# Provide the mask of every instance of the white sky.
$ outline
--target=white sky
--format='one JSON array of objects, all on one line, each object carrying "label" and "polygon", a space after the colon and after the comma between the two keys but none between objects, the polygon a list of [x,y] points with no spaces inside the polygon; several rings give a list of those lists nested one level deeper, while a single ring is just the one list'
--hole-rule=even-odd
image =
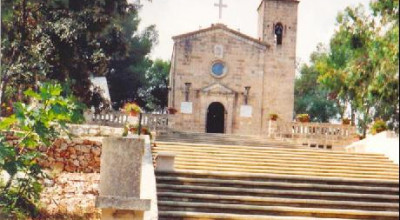
[{"label": "white sky", "polygon": [[[219,22],[218,15],[218,8],[213,5],[219,0],[154,0],[150,3],[145,0],[142,0],[143,8],[141,9],[140,16],[142,20],[140,28],[155,24],[159,33],[159,44],[152,50],[151,58],[160,58],[165,60],[169,60],[172,53],[173,45],[172,36],[178,35],[208,27],[213,23]],[[300,0],[299,9],[297,52],[298,59],[302,62],[308,62],[310,54],[316,49],[317,44],[321,42],[327,45],[334,31],[337,13],[349,6],[355,6],[361,3],[368,7],[370,0]],[[257,25],[258,19],[257,8],[262,0],[223,0],[229,7],[224,9],[222,22],[232,29],[239,30],[243,33],[253,37],[257,37]]]}]

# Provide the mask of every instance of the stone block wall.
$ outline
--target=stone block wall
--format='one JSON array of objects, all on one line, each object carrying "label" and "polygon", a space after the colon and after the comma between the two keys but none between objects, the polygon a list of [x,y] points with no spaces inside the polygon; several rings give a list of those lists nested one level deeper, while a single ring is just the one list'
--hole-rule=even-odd
[{"label": "stone block wall", "polygon": [[68,172],[73,173],[77,172],[80,173],[100,173],[100,163],[101,149],[102,143],[97,141],[84,140],[80,139],[71,140],[61,139],[57,139],[51,147],[41,147],[39,148],[41,152],[45,153],[46,157],[39,163],[43,168],[48,168],[60,170],[64,172]]},{"label": "stone block wall", "polygon": [[[72,140],[61,138],[54,141],[53,145],[48,147],[46,146],[41,146],[38,148],[40,152],[44,154],[44,156],[39,162],[42,168],[48,168],[58,170],[59,172],[78,173],[100,173],[100,163],[101,149],[102,143],[98,141],[94,141],[85,139],[72,139]],[[18,143],[18,138],[13,135],[7,135],[7,141],[12,145],[16,146]]]}]

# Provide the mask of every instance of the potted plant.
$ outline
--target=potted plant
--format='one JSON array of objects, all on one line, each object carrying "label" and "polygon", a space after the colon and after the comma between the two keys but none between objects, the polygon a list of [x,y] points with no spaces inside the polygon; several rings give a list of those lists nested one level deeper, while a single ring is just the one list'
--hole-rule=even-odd
[{"label": "potted plant", "polygon": [[273,113],[269,115],[269,119],[273,121],[277,121],[277,120],[279,117],[277,114]]},{"label": "potted plant", "polygon": [[371,134],[375,135],[384,131],[388,130],[388,126],[387,126],[386,122],[381,119],[376,119],[373,125],[370,130]]},{"label": "potted plant", "polygon": [[138,115],[138,114],[142,112],[141,111],[140,107],[135,103],[126,103],[123,108],[123,112],[124,110],[125,114],[127,114],[134,117]]},{"label": "potted plant", "polygon": [[296,116],[296,120],[299,122],[306,123],[310,122],[310,116],[307,114],[299,114]]},{"label": "potted plant", "polygon": [[345,125],[350,125],[351,123],[351,119],[347,118],[343,118],[342,120],[342,124]]},{"label": "potted plant", "polygon": [[170,107],[169,109],[168,107],[168,114],[175,115],[177,112],[178,111],[174,108]]}]

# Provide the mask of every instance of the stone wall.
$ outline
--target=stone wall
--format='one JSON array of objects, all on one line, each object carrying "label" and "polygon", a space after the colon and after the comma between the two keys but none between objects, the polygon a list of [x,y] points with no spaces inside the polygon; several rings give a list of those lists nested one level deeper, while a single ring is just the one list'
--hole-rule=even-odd
[{"label": "stone wall", "polygon": [[48,156],[41,161],[40,160],[40,165],[44,168],[48,168],[60,170],[60,171],[74,173],[74,172],[83,173],[96,173],[100,172],[101,142],[87,140],[77,139],[71,140],[61,139],[57,139],[51,147],[43,147],[39,148],[41,152],[45,153]]},{"label": "stone wall", "polygon": [[[102,143],[98,141],[94,141],[85,139],[72,139],[72,140],[61,138],[54,141],[53,145],[48,147],[44,146],[39,146],[39,151],[46,155],[38,162],[43,168],[47,168],[54,169],[60,172],[79,173],[100,173],[100,163],[101,149]],[[18,144],[18,138],[11,134],[7,136],[7,141],[11,144],[15,146]]]}]

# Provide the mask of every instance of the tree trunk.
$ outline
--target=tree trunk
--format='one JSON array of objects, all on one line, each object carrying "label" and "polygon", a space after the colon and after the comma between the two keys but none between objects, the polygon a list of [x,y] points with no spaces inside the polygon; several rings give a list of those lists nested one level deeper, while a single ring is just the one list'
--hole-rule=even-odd
[{"label": "tree trunk", "polygon": [[363,138],[366,138],[367,134],[368,121],[370,109],[371,108],[367,107],[366,113],[365,113],[363,121],[362,130],[363,134]]}]

